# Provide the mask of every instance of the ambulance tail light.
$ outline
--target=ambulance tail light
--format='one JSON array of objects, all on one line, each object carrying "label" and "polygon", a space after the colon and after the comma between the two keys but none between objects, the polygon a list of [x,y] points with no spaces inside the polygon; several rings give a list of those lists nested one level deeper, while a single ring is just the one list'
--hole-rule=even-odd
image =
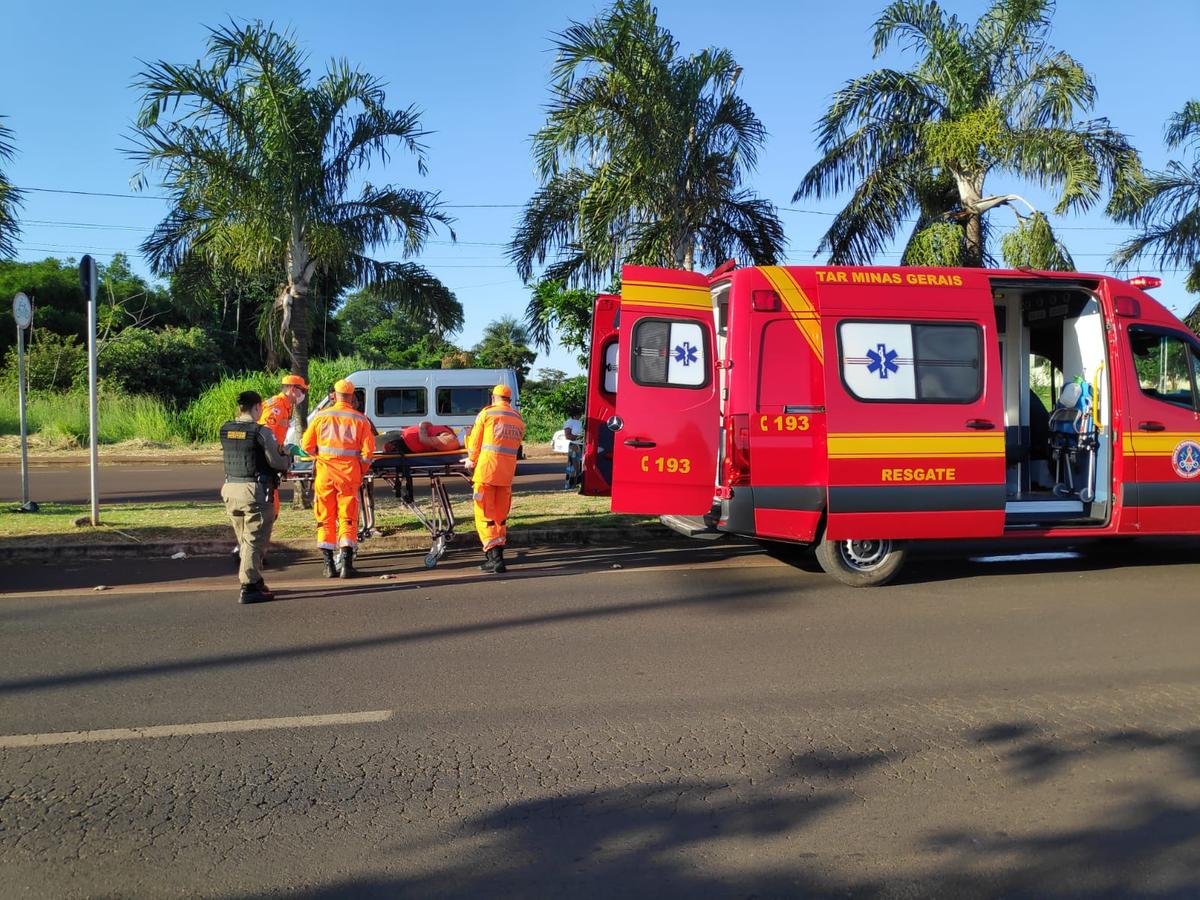
[{"label": "ambulance tail light", "polygon": [[750,453],[750,418],[748,414],[732,414],[727,417],[725,425],[726,444],[725,453],[725,486],[749,485],[751,464]]}]

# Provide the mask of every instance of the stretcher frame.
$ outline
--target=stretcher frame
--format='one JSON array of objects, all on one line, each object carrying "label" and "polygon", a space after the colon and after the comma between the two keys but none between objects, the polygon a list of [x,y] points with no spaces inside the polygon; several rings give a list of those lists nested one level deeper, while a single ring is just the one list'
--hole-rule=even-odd
[{"label": "stretcher frame", "polygon": [[[427,569],[435,568],[456,536],[456,519],[446,484],[446,479],[461,478],[469,485],[472,479],[465,466],[465,451],[461,450],[418,453],[385,453],[374,456],[370,471],[364,476],[360,491],[358,538],[360,542],[378,534],[374,493],[375,481],[381,480],[391,485],[395,496],[403,508],[412,513],[430,535],[431,545],[423,563]],[[288,471],[287,480],[309,486],[314,479],[314,469]],[[427,506],[417,499],[414,480],[429,479],[430,496]]]}]

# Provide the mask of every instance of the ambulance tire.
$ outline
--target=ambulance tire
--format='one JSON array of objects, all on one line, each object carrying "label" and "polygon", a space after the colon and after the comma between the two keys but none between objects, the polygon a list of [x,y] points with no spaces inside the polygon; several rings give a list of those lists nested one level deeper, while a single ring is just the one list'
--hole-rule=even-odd
[{"label": "ambulance tire", "polygon": [[849,541],[831,541],[822,536],[815,549],[815,556],[824,572],[840,582],[851,587],[872,587],[885,585],[896,576],[904,564],[908,550],[906,542],[893,540]]}]

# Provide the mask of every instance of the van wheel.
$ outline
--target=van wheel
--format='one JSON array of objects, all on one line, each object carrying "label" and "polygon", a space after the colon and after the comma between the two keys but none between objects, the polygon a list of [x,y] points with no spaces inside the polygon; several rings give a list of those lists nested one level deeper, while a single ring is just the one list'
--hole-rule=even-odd
[{"label": "van wheel", "polygon": [[853,540],[831,541],[823,537],[815,548],[815,556],[820,566],[826,573],[842,583],[854,587],[868,587],[884,585],[893,579],[902,567],[907,555],[907,546],[905,542],[888,539],[878,540]]}]

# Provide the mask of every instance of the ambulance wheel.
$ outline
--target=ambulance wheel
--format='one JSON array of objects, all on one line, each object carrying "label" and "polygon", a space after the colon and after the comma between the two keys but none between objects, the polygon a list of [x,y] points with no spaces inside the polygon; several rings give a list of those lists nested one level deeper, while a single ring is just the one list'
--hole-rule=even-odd
[{"label": "ambulance wheel", "polygon": [[882,586],[892,580],[903,566],[907,553],[907,546],[904,542],[887,539],[881,540],[853,540],[831,541],[823,537],[815,547],[815,556],[820,566],[826,573],[842,583],[854,587]]}]

